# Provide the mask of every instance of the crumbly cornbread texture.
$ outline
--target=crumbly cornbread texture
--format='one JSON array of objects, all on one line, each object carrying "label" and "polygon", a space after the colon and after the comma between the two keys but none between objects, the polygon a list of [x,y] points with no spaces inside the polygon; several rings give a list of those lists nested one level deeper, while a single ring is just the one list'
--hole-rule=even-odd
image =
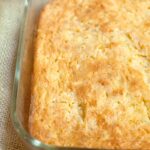
[{"label": "crumbly cornbread texture", "polygon": [[40,16],[35,47],[33,79],[32,93],[31,110],[29,118],[29,128],[31,135],[39,139],[45,143],[59,146],[99,148],[150,149],[150,0],[55,0],[45,6]]}]

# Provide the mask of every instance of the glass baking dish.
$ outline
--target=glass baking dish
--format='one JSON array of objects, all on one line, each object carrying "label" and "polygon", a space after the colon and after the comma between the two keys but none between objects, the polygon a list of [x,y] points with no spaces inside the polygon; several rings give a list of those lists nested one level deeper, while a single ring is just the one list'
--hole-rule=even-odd
[{"label": "glass baking dish", "polygon": [[37,25],[37,22],[40,11],[49,0],[24,0],[24,14],[22,20],[22,25],[20,33],[20,38],[18,48],[17,58],[14,82],[13,93],[11,109],[11,116],[13,124],[15,128],[15,129],[27,147],[29,149],[36,150],[34,149],[47,150],[70,149],[82,149],[80,148],[63,148],[50,145],[47,145],[36,139],[30,136],[28,132],[28,121],[30,102],[30,91],[32,75],[33,59],[33,40],[34,38]]}]

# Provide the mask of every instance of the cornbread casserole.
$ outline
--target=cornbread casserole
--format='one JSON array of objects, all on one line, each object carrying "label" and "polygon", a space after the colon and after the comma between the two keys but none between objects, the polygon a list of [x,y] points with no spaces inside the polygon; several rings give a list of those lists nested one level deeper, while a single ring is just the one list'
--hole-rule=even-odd
[{"label": "cornbread casserole", "polygon": [[144,149],[150,149],[150,0],[55,0],[45,6],[40,16],[35,47],[31,108],[29,119],[29,129],[32,136],[37,138],[45,143],[60,146],[93,148]]}]

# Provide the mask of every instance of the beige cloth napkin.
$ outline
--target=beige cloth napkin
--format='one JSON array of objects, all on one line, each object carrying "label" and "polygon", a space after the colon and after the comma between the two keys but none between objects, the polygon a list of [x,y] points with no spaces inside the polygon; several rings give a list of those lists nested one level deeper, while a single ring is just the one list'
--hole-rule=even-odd
[{"label": "beige cloth napkin", "polygon": [[23,145],[16,132],[15,132],[10,119],[10,102],[12,101],[11,97],[13,82],[14,71],[15,67],[15,63],[17,48],[19,34],[19,30],[21,18],[21,16],[23,12],[23,1],[25,0],[0,0],[0,150],[23,150],[28,149],[23,146]]}]

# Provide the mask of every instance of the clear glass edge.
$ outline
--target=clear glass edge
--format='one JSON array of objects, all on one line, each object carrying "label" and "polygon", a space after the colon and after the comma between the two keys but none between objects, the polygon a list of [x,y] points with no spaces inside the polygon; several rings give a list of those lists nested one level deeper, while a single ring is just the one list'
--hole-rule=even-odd
[{"label": "clear glass edge", "polygon": [[[30,2],[32,1],[26,0],[24,2],[24,10],[22,19],[21,24],[19,39],[19,42],[17,50],[17,54],[16,65],[14,78],[13,89],[12,95],[11,110],[11,119],[14,127],[16,131],[21,138],[22,139],[29,144],[35,148],[41,148],[46,150],[50,150],[62,149],[66,150],[73,149],[84,149],[86,148],[82,148],[68,147],[70,148],[64,147],[59,147],[51,145],[44,144],[44,143],[37,139],[32,137],[22,126],[18,119],[17,115],[16,114],[16,110],[17,98],[19,82],[21,73],[20,72],[22,60],[23,55],[24,51],[23,44],[24,46],[24,31],[25,25],[28,15],[28,9],[30,6]],[[103,150],[105,149],[100,149]]]},{"label": "clear glass edge", "polygon": [[23,55],[24,51],[23,47],[24,43],[24,30],[26,21],[28,16],[27,15],[29,6],[31,1],[25,0],[24,3],[24,9],[23,16],[21,21],[21,25],[19,38],[17,51],[16,68],[15,67],[14,81],[13,86],[12,99],[10,111],[11,111],[11,119],[14,127],[19,136],[28,143],[32,145],[30,146],[34,146],[34,148],[51,149],[55,149],[58,147],[52,146],[47,145],[36,139],[30,136],[30,134],[24,129],[20,123],[16,114],[16,110],[17,98],[19,82],[21,73],[20,72],[22,60]]}]

